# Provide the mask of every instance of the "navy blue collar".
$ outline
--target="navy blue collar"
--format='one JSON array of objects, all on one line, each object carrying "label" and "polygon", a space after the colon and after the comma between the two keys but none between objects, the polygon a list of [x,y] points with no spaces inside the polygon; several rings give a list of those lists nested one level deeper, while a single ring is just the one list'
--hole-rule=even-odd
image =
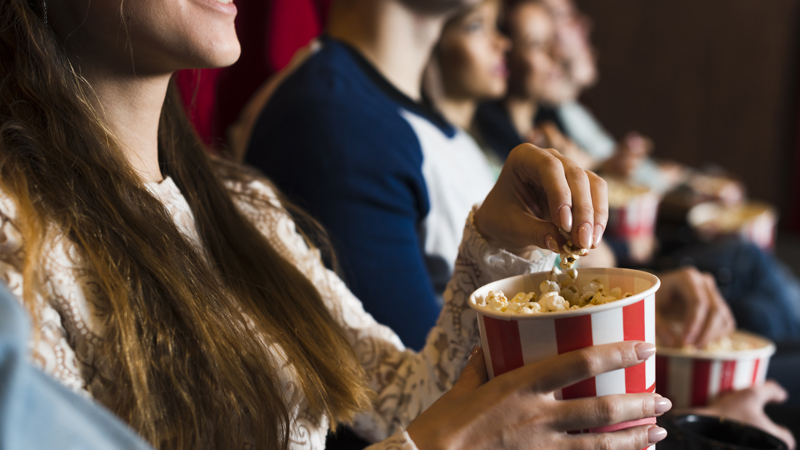
[{"label": "navy blue collar", "polygon": [[319,38],[323,45],[341,48],[352,57],[354,61],[373,84],[390,99],[402,107],[428,120],[450,139],[456,135],[456,128],[445,119],[443,115],[434,108],[431,101],[424,94],[421,101],[416,101],[409,97],[398,89],[388,80],[356,49],[344,42],[323,34]]}]

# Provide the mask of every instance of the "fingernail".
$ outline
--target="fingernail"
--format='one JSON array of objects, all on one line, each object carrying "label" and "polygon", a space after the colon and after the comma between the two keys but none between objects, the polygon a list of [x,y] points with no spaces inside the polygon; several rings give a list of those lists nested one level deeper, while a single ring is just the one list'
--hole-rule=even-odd
[{"label": "fingernail", "polygon": [[570,233],[572,230],[572,213],[570,205],[563,205],[559,210],[559,219],[561,227],[565,232]]},{"label": "fingernail", "polygon": [[578,230],[578,242],[581,248],[587,249],[591,248],[592,244],[592,226],[589,222],[585,222],[581,224]]},{"label": "fingernail", "polygon": [[603,226],[599,224],[596,224],[594,228],[594,239],[593,246],[595,247],[599,244],[602,239],[602,237],[604,230]]},{"label": "fingernail", "polygon": [[546,243],[547,247],[551,252],[556,253],[560,253],[556,240],[550,235],[548,234],[546,237]]},{"label": "fingernail", "polygon": [[481,348],[481,347],[476,345],[472,350],[468,358],[468,361],[472,359],[475,355],[477,355]]},{"label": "fingernail", "polygon": [[662,397],[656,397],[655,400],[655,412],[658,416],[668,411],[672,408],[672,403],[669,399]]},{"label": "fingernail", "polygon": [[653,427],[648,430],[648,440],[650,444],[654,444],[663,440],[667,436],[667,432],[664,428],[658,427]]},{"label": "fingernail", "polygon": [[649,343],[643,342],[636,345],[635,348],[637,355],[638,359],[643,361],[649,358],[655,354],[656,350],[656,346]]}]

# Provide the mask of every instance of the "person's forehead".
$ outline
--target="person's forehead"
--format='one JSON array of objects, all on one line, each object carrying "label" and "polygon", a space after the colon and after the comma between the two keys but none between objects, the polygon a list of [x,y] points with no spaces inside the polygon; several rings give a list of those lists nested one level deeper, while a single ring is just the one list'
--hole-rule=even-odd
[{"label": "person's forehead", "polygon": [[549,7],[555,16],[564,16],[573,14],[575,10],[575,7],[572,0],[543,0],[543,3]]},{"label": "person's forehead", "polygon": [[418,11],[433,12],[437,14],[457,14],[460,10],[474,6],[481,3],[482,0],[400,0],[404,3]]},{"label": "person's forehead", "polygon": [[553,32],[553,28],[550,16],[544,6],[541,4],[529,2],[520,5],[516,10],[512,20],[512,32],[529,37],[536,38],[546,38]]}]

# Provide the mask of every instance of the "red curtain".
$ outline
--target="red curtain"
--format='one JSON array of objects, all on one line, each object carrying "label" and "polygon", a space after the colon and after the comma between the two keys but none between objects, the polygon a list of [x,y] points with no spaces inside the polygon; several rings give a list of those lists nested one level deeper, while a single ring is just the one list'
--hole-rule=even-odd
[{"label": "red curtain", "polygon": [[187,111],[198,132],[207,144],[213,147],[224,145],[226,128],[236,120],[241,110],[249,99],[265,80],[288,64],[295,52],[322,32],[331,0],[236,0],[238,11],[236,27],[242,49],[242,55],[237,63],[226,69],[187,70],[179,73],[177,79]]}]

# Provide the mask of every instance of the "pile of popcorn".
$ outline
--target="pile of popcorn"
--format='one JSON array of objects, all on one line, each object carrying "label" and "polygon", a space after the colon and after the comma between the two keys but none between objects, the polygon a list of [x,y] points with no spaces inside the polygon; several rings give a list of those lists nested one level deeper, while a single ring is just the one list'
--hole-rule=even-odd
[{"label": "pile of popcorn", "polygon": [[[575,246],[571,241],[568,234],[562,231],[561,232],[562,234],[567,241],[562,247],[562,252],[560,255],[561,260],[560,265],[561,268],[569,271],[573,270],[574,265],[580,257],[588,255],[589,250]],[[558,268],[554,267],[551,276],[552,279],[555,273],[556,276]],[[573,280],[577,278],[577,270],[574,277],[570,276]]]},{"label": "pile of popcorn", "polygon": [[562,273],[557,265],[552,268],[549,280],[543,281],[540,285],[540,294],[519,292],[510,301],[502,291],[490,291],[485,298],[478,300],[477,305],[498,312],[517,314],[534,314],[569,310],[605,304],[624,298],[631,297],[631,293],[623,293],[619,287],[608,290],[599,280],[595,279],[579,289],[575,283],[578,277],[578,270],[573,266],[579,258],[588,254],[588,250],[576,246],[572,243],[568,234],[561,229],[562,234],[567,241],[562,247],[560,267],[566,271],[568,281],[559,284],[559,277]]},{"label": "pile of popcorn", "polygon": [[517,314],[532,314],[561,311],[605,304],[632,296],[631,292],[623,294],[619,287],[609,290],[596,279],[591,281],[580,289],[574,284],[578,272],[575,268],[567,271],[570,281],[561,284],[557,281],[560,271],[556,268],[549,280],[543,281],[540,285],[541,294],[520,292],[509,300],[502,291],[490,291],[486,298],[479,300],[478,305],[497,312]]},{"label": "pile of popcorn", "polygon": [[755,349],[756,345],[752,341],[743,339],[737,339],[735,335],[730,336],[726,336],[719,339],[706,345],[704,350],[714,352],[744,351]]},{"label": "pile of popcorn", "polygon": [[704,348],[699,349],[691,345],[685,345],[682,349],[689,352],[694,352],[700,350],[710,352],[722,352],[745,351],[757,349],[763,346],[746,334],[735,332],[730,335],[725,336],[707,344]]}]

